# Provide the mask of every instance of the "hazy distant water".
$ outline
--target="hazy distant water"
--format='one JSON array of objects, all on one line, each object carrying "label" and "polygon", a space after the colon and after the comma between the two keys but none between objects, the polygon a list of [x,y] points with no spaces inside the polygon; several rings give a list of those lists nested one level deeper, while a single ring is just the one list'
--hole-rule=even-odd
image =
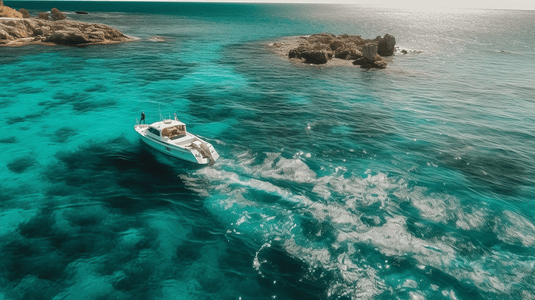
[{"label": "hazy distant water", "polygon": [[[9,2],[5,5],[28,8],[32,14],[55,7],[68,12],[85,9],[89,15],[67,14],[72,19],[108,24],[142,40],[130,43],[82,48],[29,46],[18,48],[0,48],[0,106],[4,123],[0,141],[0,299],[533,299],[535,295],[535,204],[535,11],[482,11],[416,12],[355,6],[317,5],[68,2]],[[366,71],[356,68],[306,67],[281,60],[265,48],[268,43],[280,37],[323,32],[359,34],[366,38],[393,33],[400,47],[421,52],[395,56],[386,70]],[[153,152],[140,142],[132,126],[143,109],[149,122],[158,121],[159,110],[166,116],[176,112],[193,133],[200,134],[216,146],[222,157],[213,167],[196,168]],[[150,36],[164,36],[166,43],[150,42]]]}]

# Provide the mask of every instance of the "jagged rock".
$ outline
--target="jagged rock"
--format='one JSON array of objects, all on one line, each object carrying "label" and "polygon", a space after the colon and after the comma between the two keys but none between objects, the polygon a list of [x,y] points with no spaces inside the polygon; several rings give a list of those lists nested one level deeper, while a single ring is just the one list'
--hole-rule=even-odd
[{"label": "jagged rock", "polygon": [[85,36],[78,32],[68,31],[56,31],[45,39],[45,42],[47,42],[64,45],[73,45],[89,43],[90,39],[86,36]]},{"label": "jagged rock", "polygon": [[301,58],[300,55],[300,51],[297,49],[293,49],[291,50],[290,50],[288,55],[290,59],[291,58]]},{"label": "jagged rock", "polygon": [[102,24],[93,24],[69,20],[62,20],[54,21],[29,18],[31,19],[24,19],[0,20],[0,44],[17,46],[21,44],[38,43],[42,42],[63,45],[82,45],[115,43],[131,41],[134,40],[115,29]]},{"label": "jagged rock", "polygon": [[66,18],[65,14],[60,11],[56,8],[52,8],[51,11],[51,15],[54,20],[62,20],[66,19]]},{"label": "jagged rock", "polygon": [[11,40],[13,39],[10,34],[1,28],[0,29],[0,41],[5,40]]},{"label": "jagged rock", "polygon": [[92,32],[88,34],[89,39],[94,40],[104,40],[106,37],[105,33],[102,31],[98,31],[98,30],[96,31],[92,31]]},{"label": "jagged rock", "polygon": [[355,65],[359,65],[359,66],[363,64],[364,62],[364,58],[360,57],[362,58],[359,58],[355,60],[354,60],[352,64]]},{"label": "jagged rock", "polygon": [[289,54],[289,58],[297,58],[304,59],[306,63],[317,64],[325,64],[328,60],[332,58],[333,54],[331,48],[328,46],[323,44],[317,43],[312,44],[308,43],[303,43],[296,49],[291,50]]},{"label": "jagged rock", "polygon": [[375,56],[377,53],[377,48],[378,48],[376,44],[369,43],[362,47],[362,52],[363,58],[371,62],[375,61]]},{"label": "jagged rock", "polygon": [[0,17],[5,18],[23,18],[23,15],[19,12],[7,6],[0,5]]},{"label": "jagged rock", "polygon": [[336,35],[328,33],[323,33],[319,34],[314,34],[310,36],[307,40],[311,43],[330,44],[330,43],[336,36]]},{"label": "jagged rock", "polygon": [[12,27],[6,27],[4,28],[3,28],[5,32],[7,32],[8,36],[9,34],[12,40],[13,39],[23,38],[27,37],[27,33],[23,30],[20,29],[22,28]]},{"label": "jagged rock", "polygon": [[344,42],[338,39],[333,41],[332,41],[329,45],[332,50],[335,51],[342,49],[347,49],[348,47]]},{"label": "jagged rock", "polygon": [[45,12],[42,12],[38,14],[38,19],[47,20],[49,20],[49,14]]},{"label": "jagged rock", "polygon": [[335,58],[345,59],[350,57],[351,55],[351,50],[347,48],[343,48],[343,49],[338,48],[339,50],[335,52]]},{"label": "jagged rock", "polygon": [[308,50],[300,53],[300,58],[304,58],[306,63],[317,64],[326,64],[329,58],[327,54],[321,51],[312,50]]},{"label": "jagged rock", "polygon": [[363,55],[361,51],[357,50],[352,50],[351,53],[350,59],[357,59],[363,57]]},{"label": "jagged rock", "polygon": [[378,51],[379,55],[384,56],[390,56],[394,54],[395,48],[395,37],[389,34],[386,34],[383,38],[379,38],[378,45]]},{"label": "jagged rock", "polygon": [[376,53],[373,59],[374,60],[371,60],[365,57],[362,57],[353,61],[353,65],[360,65],[360,67],[365,69],[376,68],[382,69],[386,68],[387,64],[386,61],[384,61],[382,57],[377,54]]},{"label": "jagged rock", "polygon": [[27,9],[22,8],[20,9],[19,10],[19,14],[20,12],[23,17],[24,18],[30,18],[30,15]]},{"label": "jagged rock", "polygon": [[359,65],[363,68],[369,69],[370,68],[377,68],[382,69],[386,68],[387,64],[383,59],[377,52],[378,45],[370,43],[366,45],[362,48],[363,57],[357,59],[352,63],[355,65]]},{"label": "jagged rock", "polygon": [[50,31],[51,31],[50,27],[46,26],[44,26],[40,27],[34,28],[33,33],[34,35],[41,36],[47,36],[51,35]]},{"label": "jagged rock", "polygon": [[76,14],[89,14],[87,12],[83,11],[75,11]]},{"label": "jagged rock", "polygon": [[395,38],[387,33],[384,37],[378,37],[374,39],[364,39],[357,35],[350,35],[344,34],[337,36],[333,34],[325,33],[311,35],[307,37],[300,37],[304,41],[296,48],[290,49],[288,53],[288,58],[302,59],[305,63],[322,64],[326,63],[333,57],[338,59],[353,60],[355,65],[360,65],[364,67],[382,68],[386,67],[386,62],[377,55],[383,53],[384,56],[393,55],[395,48]]},{"label": "jagged rock", "polygon": [[378,54],[377,55],[376,53],[374,62],[372,63],[370,67],[373,68],[377,68],[382,69],[386,68],[387,64],[382,57]]},{"label": "jagged rock", "polygon": [[338,48],[335,54],[335,58],[346,59],[352,59],[354,60],[359,58],[362,57],[362,52],[356,49],[348,48],[341,48],[343,49]]}]

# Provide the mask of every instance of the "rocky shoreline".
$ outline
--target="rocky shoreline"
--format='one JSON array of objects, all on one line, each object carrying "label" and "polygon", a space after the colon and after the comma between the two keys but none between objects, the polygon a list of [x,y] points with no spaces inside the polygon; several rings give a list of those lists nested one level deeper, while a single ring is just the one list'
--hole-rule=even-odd
[{"label": "rocky shoreline", "polygon": [[51,9],[50,14],[45,12],[40,12],[38,18],[31,18],[29,12],[25,9],[16,10],[3,5],[3,1],[0,0],[0,46],[15,47],[31,44],[54,45],[82,46],[89,45],[109,44],[126,42],[135,40],[135,38],[127,36],[115,29],[106,25],[94,23],[88,23],[70,20],[66,20],[66,16],[62,12],[55,8]]},{"label": "rocky shoreline", "polygon": [[357,35],[336,35],[328,33],[322,33],[306,36],[288,37],[273,43],[269,44],[270,49],[279,55],[293,61],[308,64],[331,66],[349,66],[356,65],[366,69],[373,68],[386,68],[387,64],[385,57],[394,55],[396,42],[394,36],[387,34],[383,37],[378,36],[376,39],[364,39]]},{"label": "rocky shoreline", "polygon": [[31,44],[79,46],[120,43],[136,40],[124,34],[113,28],[106,25],[94,23],[88,23],[70,20],[60,20],[56,21],[28,18],[15,18],[11,19],[0,19],[0,46],[21,46]]}]

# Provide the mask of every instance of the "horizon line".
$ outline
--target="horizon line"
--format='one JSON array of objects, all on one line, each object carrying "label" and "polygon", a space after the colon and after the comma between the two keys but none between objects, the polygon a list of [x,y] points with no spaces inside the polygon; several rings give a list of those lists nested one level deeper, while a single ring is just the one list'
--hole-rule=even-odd
[{"label": "horizon line", "polygon": [[319,1],[311,0],[292,1],[276,0],[263,0],[259,1],[255,0],[232,0],[228,1],[214,0],[195,1],[191,0],[4,0],[4,2],[89,2],[144,2],[149,3],[153,2],[162,3],[210,3],[261,4],[319,4],[342,5],[350,5],[367,6],[383,8],[390,8],[410,10],[421,10],[425,11],[436,10],[498,10],[531,11],[535,11],[535,6],[531,7],[507,7],[493,6],[481,7],[473,5],[462,5],[456,6],[457,3],[466,3],[471,1],[446,1],[451,5],[446,5],[439,3],[432,4],[428,2],[422,2],[418,0],[401,5],[396,1],[378,1],[362,0],[357,3],[350,0]]}]

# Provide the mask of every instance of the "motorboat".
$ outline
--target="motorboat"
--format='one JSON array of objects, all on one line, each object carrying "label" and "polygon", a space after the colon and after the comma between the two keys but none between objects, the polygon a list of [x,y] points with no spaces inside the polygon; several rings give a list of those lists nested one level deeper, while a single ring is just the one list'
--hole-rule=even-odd
[{"label": "motorboat", "polygon": [[137,124],[133,127],[140,136],[141,140],[151,147],[167,155],[186,161],[197,164],[213,164],[219,157],[219,155],[212,145],[195,135],[186,131],[186,124],[178,120],[175,113],[175,119],[166,119],[150,124]]}]

